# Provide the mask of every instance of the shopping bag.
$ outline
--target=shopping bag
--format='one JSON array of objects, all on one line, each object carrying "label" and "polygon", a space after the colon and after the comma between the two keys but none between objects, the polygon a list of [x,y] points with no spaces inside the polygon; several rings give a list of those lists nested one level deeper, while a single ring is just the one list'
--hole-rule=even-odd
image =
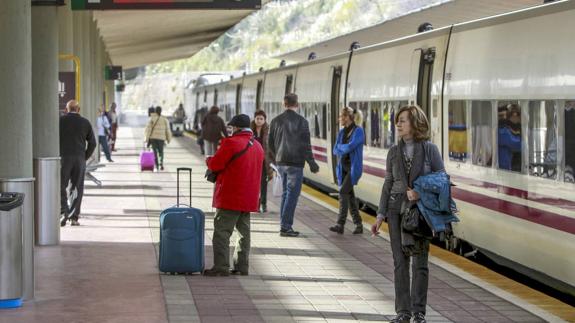
[{"label": "shopping bag", "polygon": [[272,188],[272,192],[274,197],[281,197],[283,193],[283,188],[282,179],[278,169],[275,165],[272,164],[270,165],[275,174],[274,178],[273,176]]}]

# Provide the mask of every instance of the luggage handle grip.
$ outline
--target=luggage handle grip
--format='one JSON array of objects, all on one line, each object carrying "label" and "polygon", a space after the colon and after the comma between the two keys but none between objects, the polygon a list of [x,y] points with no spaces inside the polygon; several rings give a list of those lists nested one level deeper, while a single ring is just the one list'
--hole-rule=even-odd
[{"label": "luggage handle grip", "polygon": [[189,191],[190,207],[192,203],[192,168],[186,167],[178,167],[177,170],[177,205],[183,205],[185,204],[180,204],[180,173],[181,171],[185,171],[189,172]]},{"label": "luggage handle grip", "polygon": [[172,208],[179,208],[181,206],[191,208],[191,206],[187,204],[183,203],[179,203],[174,205],[173,204]]}]

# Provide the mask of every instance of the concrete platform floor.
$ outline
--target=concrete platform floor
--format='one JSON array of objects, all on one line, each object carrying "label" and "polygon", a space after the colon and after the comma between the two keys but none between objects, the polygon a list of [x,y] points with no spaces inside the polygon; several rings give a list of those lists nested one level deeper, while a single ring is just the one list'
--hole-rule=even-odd
[{"label": "concrete platform floor", "polygon": [[[353,236],[349,230],[343,235],[336,235],[326,229],[335,222],[335,214],[329,206],[317,204],[313,194],[303,193],[297,210],[295,228],[303,233],[299,238],[279,238],[278,200],[272,197],[269,203],[270,213],[252,215],[252,244],[250,276],[211,278],[198,275],[186,276],[172,276],[160,274],[157,268],[158,217],[161,210],[175,204],[176,167],[193,167],[193,192],[192,205],[206,211],[206,267],[212,264],[211,235],[213,231],[212,185],[203,179],[205,169],[203,160],[191,138],[177,138],[166,149],[166,172],[139,172],[138,157],[142,146],[141,129],[119,128],[118,152],[113,155],[114,162],[94,173],[104,183],[101,188],[87,182],[80,227],[66,227],[62,229],[62,243],[58,246],[36,248],[36,298],[26,303],[21,309],[0,311],[0,323],[51,322],[158,322],[386,322],[394,316],[393,264],[389,244],[384,238],[371,238],[367,233],[362,236]],[[430,283],[427,315],[429,322],[561,322],[561,318],[512,298],[503,297],[477,280],[435,262],[430,265]],[[186,183],[181,193],[187,192]]]}]

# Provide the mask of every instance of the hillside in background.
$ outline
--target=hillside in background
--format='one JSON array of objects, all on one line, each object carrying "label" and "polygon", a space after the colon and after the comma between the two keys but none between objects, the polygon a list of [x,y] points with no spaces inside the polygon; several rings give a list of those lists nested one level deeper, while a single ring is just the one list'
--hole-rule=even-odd
[{"label": "hillside in background", "polygon": [[277,67],[278,61],[273,56],[294,50],[359,29],[364,28],[419,8],[447,1],[445,0],[278,0],[270,2],[259,11],[249,16],[227,32],[209,46],[190,58],[147,66],[148,74],[167,73],[174,73],[192,71],[241,70],[252,72],[262,67],[266,68]]}]

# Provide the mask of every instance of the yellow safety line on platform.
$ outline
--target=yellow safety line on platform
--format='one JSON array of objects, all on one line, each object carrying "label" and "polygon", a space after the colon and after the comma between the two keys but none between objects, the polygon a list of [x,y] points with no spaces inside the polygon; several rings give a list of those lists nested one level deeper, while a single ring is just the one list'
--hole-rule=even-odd
[{"label": "yellow safety line on platform", "polygon": [[[575,308],[547,295],[522,284],[512,280],[485,267],[456,254],[431,244],[430,251],[431,255],[456,267],[471,275],[496,286],[511,294],[512,294],[534,306],[538,307],[569,322],[575,322]],[[327,204],[336,208],[339,206],[337,201],[314,189],[304,184],[302,191]],[[376,218],[364,212],[360,212],[362,218],[365,223],[375,224]],[[379,231],[388,232],[387,225],[382,225]]]}]

